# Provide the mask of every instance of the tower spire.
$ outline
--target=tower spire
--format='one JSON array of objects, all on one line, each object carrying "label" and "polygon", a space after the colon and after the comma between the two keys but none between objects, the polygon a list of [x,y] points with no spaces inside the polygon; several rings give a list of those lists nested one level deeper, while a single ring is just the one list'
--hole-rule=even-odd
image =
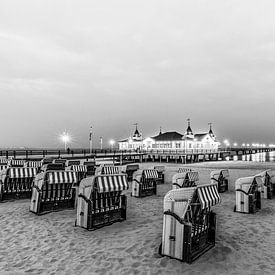
[{"label": "tower spire", "polygon": [[190,125],[191,123],[190,122],[190,118],[187,119],[188,125],[186,132],[186,135],[190,135],[188,136],[193,135],[193,133]]},{"label": "tower spire", "polygon": [[163,134],[162,133],[162,127],[160,125],[160,130],[159,135]]}]

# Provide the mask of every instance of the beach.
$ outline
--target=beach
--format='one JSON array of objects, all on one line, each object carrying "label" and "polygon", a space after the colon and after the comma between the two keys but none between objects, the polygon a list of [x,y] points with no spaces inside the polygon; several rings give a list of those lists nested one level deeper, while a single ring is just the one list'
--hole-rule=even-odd
[{"label": "beach", "polygon": [[[143,198],[130,197],[131,189],[127,190],[127,220],[93,231],[89,231],[75,226],[76,210],[68,210],[37,216],[29,211],[30,200],[17,200],[0,203],[0,274],[184,274],[274,274],[275,266],[275,221],[274,217],[275,199],[271,200],[262,199],[262,209],[255,214],[243,214],[233,212],[235,201],[234,185],[237,178],[254,175],[269,168],[275,169],[275,163],[261,163],[237,161],[206,162],[187,165],[167,163],[146,163],[140,164],[140,168],[161,165],[166,165],[165,184],[158,185],[157,195]],[[221,204],[214,206],[213,209],[217,216],[216,246],[190,265],[168,257],[161,257],[158,253],[162,235],[163,209],[163,197],[171,188],[172,175],[182,166],[189,167],[199,172],[200,179],[199,184],[210,183],[210,172],[215,169],[228,168],[230,174],[229,191],[221,194]]]}]

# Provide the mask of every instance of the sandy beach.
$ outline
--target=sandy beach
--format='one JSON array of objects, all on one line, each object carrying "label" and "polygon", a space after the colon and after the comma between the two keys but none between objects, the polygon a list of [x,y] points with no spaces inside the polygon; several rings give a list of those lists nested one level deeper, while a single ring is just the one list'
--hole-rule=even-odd
[{"label": "sandy beach", "polygon": [[[29,211],[29,200],[19,200],[0,203],[0,274],[184,274],[274,274],[275,266],[275,221],[274,216],[275,200],[262,200],[262,209],[254,215],[234,213],[235,195],[234,186],[236,178],[253,175],[268,168],[275,169],[275,163],[252,163],[237,161],[235,162],[210,162],[187,165],[200,173],[200,184],[210,182],[210,171],[219,168],[229,168],[230,178],[229,191],[221,194],[222,203],[212,208],[217,214],[217,233],[216,246],[190,265],[167,257],[159,257],[158,250],[161,241],[163,212],[163,197],[171,188],[171,178],[181,164],[159,164],[166,165],[165,184],[158,186],[158,195],[142,199],[130,197],[130,188],[127,192],[128,196],[127,221],[104,227],[95,231],[89,231],[74,226],[76,215],[76,210],[68,210],[37,216]],[[148,167],[157,164],[153,163],[141,164],[141,167]]]}]

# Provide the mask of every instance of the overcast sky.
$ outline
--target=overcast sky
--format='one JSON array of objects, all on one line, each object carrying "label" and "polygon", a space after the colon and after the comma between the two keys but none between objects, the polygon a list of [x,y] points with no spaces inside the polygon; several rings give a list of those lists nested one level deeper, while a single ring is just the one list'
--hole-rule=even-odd
[{"label": "overcast sky", "polygon": [[152,136],[158,133],[160,125],[166,131],[184,132],[187,124],[186,119],[190,117],[194,133],[208,130],[208,122],[212,122],[214,131],[220,140],[227,138],[232,142],[275,142],[274,112],[275,106],[275,1],[243,0],[230,1],[166,0],[118,0],[74,1],[64,0],[26,1],[0,0],[0,120],[1,126],[0,147],[11,146],[54,147],[61,146],[57,136],[65,129],[74,137],[72,147],[88,147],[89,126],[93,126],[95,148],[99,143],[100,135],[106,143],[112,138],[118,140],[129,136],[134,130],[133,124],[137,122],[144,136]]}]

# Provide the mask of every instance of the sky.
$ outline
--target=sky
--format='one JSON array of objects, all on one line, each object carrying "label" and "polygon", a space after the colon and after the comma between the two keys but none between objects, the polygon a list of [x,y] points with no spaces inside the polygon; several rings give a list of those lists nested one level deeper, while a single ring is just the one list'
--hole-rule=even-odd
[{"label": "sky", "polygon": [[1,0],[0,5],[0,147],[24,146],[29,147],[61,147],[59,136],[65,130],[72,136],[71,147],[89,147],[89,130],[92,125],[94,147],[99,147],[99,139],[103,138],[105,147],[111,138],[117,141],[133,134],[136,122],[144,137],[157,135],[159,130],[185,132],[190,117],[193,132],[204,132],[208,130],[208,123],[212,122],[214,131],[220,141],[226,138],[231,142],[246,143],[254,142],[275,143],[274,111],[275,107],[275,0],[229,0],[225,1],[215,0],[99,0],[68,0]]}]

